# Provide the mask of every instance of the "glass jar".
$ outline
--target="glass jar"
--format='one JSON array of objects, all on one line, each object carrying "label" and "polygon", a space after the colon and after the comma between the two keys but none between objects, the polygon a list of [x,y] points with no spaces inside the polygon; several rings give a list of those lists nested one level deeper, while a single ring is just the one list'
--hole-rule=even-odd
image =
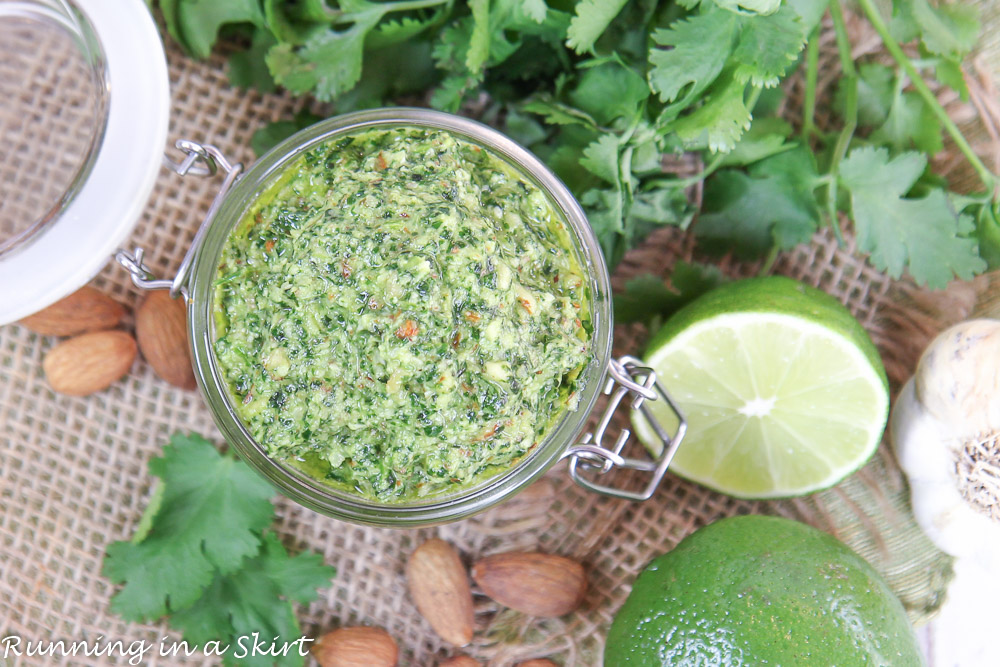
[{"label": "glass jar", "polygon": [[167,134],[170,104],[167,66],[157,27],[146,4],[129,0],[0,0],[0,259],[0,325],[19,320],[59,300],[85,284],[100,271],[140,218],[159,171]]},{"label": "glass jar", "polygon": [[[603,447],[602,439],[615,407],[628,395],[633,408],[642,409],[643,400],[669,400],[652,371],[633,358],[616,360],[611,357],[613,322],[609,276],[599,245],[581,208],[564,184],[534,155],[494,129],[467,118],[425,109],[394,108],[363,111],[324,120],[283,141],[242,174],[242,165],[230,165],[216,148],[180,141],[178,145],[188,153],[188,159],[175,167],[179,173],[213,173],[220,166],[226,173],[225,181],[174,280],[154,280],[142,264],[142,251],[119,253],[118,260],[131,271],[134,284],[147,289],[164,288],[187,299],[192,357],[198,382],[219,429],[242,458],[287,496],[313,510],[342,520],[371,525],[402,527],[436,524],[462,519],[510,497],[540,477],[561,458],[570,457],[570,474],[580,483],[599,492],[636,499],[651,496],[683,435],[684,423],[671,435],[660,429],[664,453],[655,460],[631,460],[620,455],[629,431],[623,431],[612,448]],[[577,410],[563,413],[540,445],[509,469],[469,487],[451,493],[399,503],[380,503],[333,487],[271,458],[246,428],[236,413],[214,352],[214,293],[218,262],[229,234],[277,174],[290,162],[317,145],[338,137],[374,128],[413,127],[443,130],[486,149],[508,162],[543,192],[568,224],[574,249],[587,277],[592,319],[592,356],[581,374],[584,385]],[[593,475],[606,473],[616,466],[651,472],[652,478],[643,492],[629,492],[595,483]],[[584,434],[584,429],[602,391],[612,396],[595,433]]]}]

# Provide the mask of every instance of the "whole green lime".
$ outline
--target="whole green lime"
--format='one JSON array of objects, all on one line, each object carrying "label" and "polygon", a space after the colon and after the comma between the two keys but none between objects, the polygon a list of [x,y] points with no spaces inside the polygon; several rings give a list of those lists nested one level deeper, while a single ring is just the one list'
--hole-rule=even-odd
[{"label": "whole green lime", "polygon": [[787,519],[762,516],[742,516],[722,520],[694,532],[671,551],[654,560],[636,580],[631,594],[617,615],[607,636],[605,667],[636,666],[780,665],[790,667],[859,665],[905,667],[925,664],[902,605],[881,577],[868,563],[833,537],[807,525]]}]

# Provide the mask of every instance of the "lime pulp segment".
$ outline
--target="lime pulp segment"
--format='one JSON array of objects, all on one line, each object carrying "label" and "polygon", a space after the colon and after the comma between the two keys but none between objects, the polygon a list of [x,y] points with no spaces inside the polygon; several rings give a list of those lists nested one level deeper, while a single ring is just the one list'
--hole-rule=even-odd
[{"label": "lime pulp segment", "polygon": [[[800,495],[831,486],[862,466],[878,446],[888,413],[888,398],[884,381],[857,343],[837,331],[804,318],[781,313],[737,312],[709,317],[693,323],[647,354],[647,361],[684,412],[689,430],[670,467],[675,473],[736,497],[769,498]],[[639,412],[632,414],[637,435],[653,451],[659,441],[645,418]],[[676,420],[666,406],[654,402],[648,406],[665,427],[674,428]]]}]

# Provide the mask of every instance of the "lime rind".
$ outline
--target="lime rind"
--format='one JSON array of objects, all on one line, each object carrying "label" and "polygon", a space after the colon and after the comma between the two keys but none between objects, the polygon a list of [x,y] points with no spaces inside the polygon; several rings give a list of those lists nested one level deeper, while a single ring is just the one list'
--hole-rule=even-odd
[{"label": "lime rind", "polygon": [[879,374],[887,391],[888,381],[877,349],[863,327],[837,299],[821,290],[783,276],[768,277],[744,279],[725,284],[705,294],[676,312],[653,337],[646,349],[651,351],[656,349],[692,324],[708,317],[742,312],[765,313],[784,313],[800,319],[811,321],[838,332],[859,348]]}]

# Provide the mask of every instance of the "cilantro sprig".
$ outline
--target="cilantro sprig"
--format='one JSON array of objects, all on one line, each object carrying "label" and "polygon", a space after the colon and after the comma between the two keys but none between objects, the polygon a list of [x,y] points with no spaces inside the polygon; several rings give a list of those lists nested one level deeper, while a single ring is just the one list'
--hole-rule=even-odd
[{"label": "cilantro sprig", "polygon": [[[980,31],[973,7],[927,0],[858,0],[853,5],[879,34],[891,62],[852,55],[842,3],[837,0],[417,0],[377,2],[365,0],[159,0],[168,31],[193,55],[204,58],[220,32],[243,31],[247,48],[232,55],[230,71],[234,83],[269,89],[277,85],[336,104],[337,111],[387,104],[403,95],[423,90],[430,105],[455,112],[473,103],[482,118],[503,128],[546,160],[582,203],[611,266],[657,225],[689,226],[695,217],[691,187],[703,186],[703,204],[695,230],[702,251],[731,252],[742,258],[765,257],[766,270],[778,252],[808,241],[824,225],[839,237],[845,218],[872,264],[895,278],[907,273],[918,283],[937,287],[1000,265],[1000,208],[997,176],[988,169],[942,107],[928,82],[932,80],[968,96],[962,65]],[[967,160],[983,183],[980,193],[957,195],[928,167],[947,139]],[[821,18],[831,16],[841,68],[832,99],[822,97],[819,85]],[[799,67],[804,70],[805,92],[801,118],[794,127],[778,118],[784,80]],[[254,140],[261,151],[297,129],[304,117],[264,129]],[[818,128],[815,111],[819,103],[834,105],[839,124]],[[683,173],[670,167],[682,155],[700,168]]]},{"label": "cilantro sprig", "polygon": [[648,330],[654,332],[675,312],[700,296],[723,284],[726,280],[721,271],[714,266],[678,261],[673,268],[668,286],[661,278],[650,274],[643,274],[626,282],[624,291],[613,298],[616,323],[644,322]]},{"label": "cilantro sprig", "polygon": [[[214,640],[231,647],[223,659],[226,664],[236,664],[237,640],[257,632],[263,641],[292,642],[302,635],[292,609],[292,602],[309,602],[317,598],[316,588],[327,587],[336,570],[323,564],[320,554],[303,553],[291,558],[275,534],[267,531],[274,518],[273,488],[235,457],[220,454],[211,443],[198,435],[173,434],[161,457],[150,461],[149,470],[159,480],[131,541],[121,541],[108,545],[103,572],[114,583],[123,585],[110,604],[113,611],[129,621],[150,621],[169,614],[169,621],[193,647]],[[304,662],[295,649],[280,657],[246,656],[237,661],[242,665],[300,665]]]}]

